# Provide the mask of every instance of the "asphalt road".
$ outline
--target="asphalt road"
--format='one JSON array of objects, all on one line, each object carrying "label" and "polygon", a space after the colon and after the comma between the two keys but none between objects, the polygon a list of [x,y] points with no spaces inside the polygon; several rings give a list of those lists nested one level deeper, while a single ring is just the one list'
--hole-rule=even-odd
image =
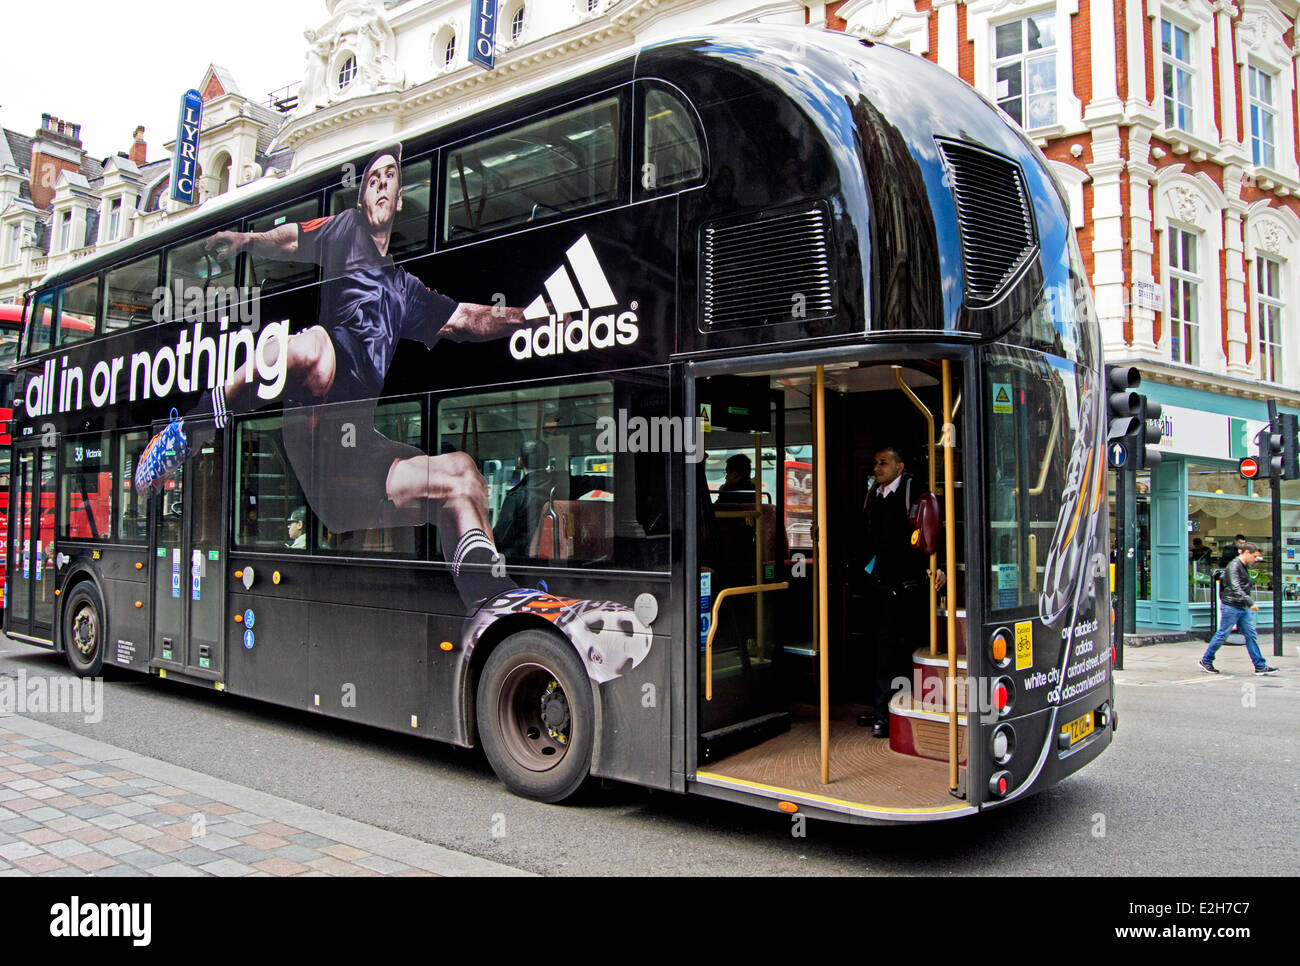
[{"label": "asphalt road", "polygon": [[[879,828],[808,822],[804,838],[794,838],[788,817],[712,800],[617,786],[601,789],[583,806],[548,806],[512,797],[500,786],[480,754],[151,678],[109,670],[103,721],[90,725],[77,715],[30,715],[70,731],[439,845],[543,874],[634,875],[1295,875],[1300,847],[1294,804],[1300,799],[1300,663],[1293,656],[1272,660],[1284,669],[1280,677],[1256,679],[1248,673],[1211,678],[1195,673],[1196,644],[1129,649],[1129,671],[1117,672],[1119,729],[1112,747],[1096,762],[1056,788],[986,815],[922,826]],[[67,674],[62,658],[0,637],[0,674]],[[1218,665],[1250,671],[1240,647],[1222,653]]]}]

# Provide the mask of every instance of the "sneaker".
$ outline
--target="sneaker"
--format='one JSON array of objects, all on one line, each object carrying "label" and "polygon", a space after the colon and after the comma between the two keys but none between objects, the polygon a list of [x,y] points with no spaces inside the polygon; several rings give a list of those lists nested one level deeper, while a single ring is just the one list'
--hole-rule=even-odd
[{"label": "sneaker", "polygon": [[1269,666],[1255,668],[1255,674],[1260,675],[1270,675],[1274,674],[1279,670],[1275,667]]},{"label": "sneaker", "polygon": [[1220,673],[1211,662],[1202,659],[1198,664],[1203,672],[1211,674],[1218,674]]},{"label": "sneaker", "polygon": [[178,471],[187,456],[190,442],[183,428],[184,420],[177,417],[176,410],[172,409],[170,423],[149,442],[139,459],[134,477],[135,490],[142,496],[148,498],[163,489],[164,481]]}]

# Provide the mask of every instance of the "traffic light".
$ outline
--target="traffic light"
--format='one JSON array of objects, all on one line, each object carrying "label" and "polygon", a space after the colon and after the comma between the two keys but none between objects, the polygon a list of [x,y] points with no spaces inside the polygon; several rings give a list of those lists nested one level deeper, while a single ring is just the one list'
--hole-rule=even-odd
[{"label": "traffic light", "polygon": [[1142,396],[1137,390],[1141,382],[1141,373],[1135,366],[1105,366],[1108,406],[1108,441],[1114,442],[1132,436],[1138,429],[1141,413]]},{"label": "traffic light", "polygon": [[1260,476],[1277,479],[1282,477],[1283,467],[1283,437],[1276,422],[1272,422],[1265,425],[1258,435],[1259,451],[1258,456],[1260,467]]},{"label": "traffic light", "polygon": [[1145,395],[1140,395],[1140,419],[1135,450],[1135,470],[1150,469],[1160,464],[1161,456],[1158,445],[1163,436],[1159,421],[1162,414],[1162,408],[1160,404],[1149,400]]},{"label": "traffic light", "polygon": [[1300,439],[1297,438],[1300,433],[1300,419],[1297,415],[1284,413],[1278,415],[1278,426],[1281,439],[1281,479],[1286,480],[1300,479]]}]

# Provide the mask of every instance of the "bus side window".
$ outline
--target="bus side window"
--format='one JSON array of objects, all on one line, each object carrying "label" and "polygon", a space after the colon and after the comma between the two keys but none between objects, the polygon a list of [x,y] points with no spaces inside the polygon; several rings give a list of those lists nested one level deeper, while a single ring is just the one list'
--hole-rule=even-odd
[{"label": "bus side window", "polygon": [[[236,458],[234,505],[234,546],[243,549],[307,552],[305,535],[309,532],[306,510],[307,500],[286,454],[282,437],[283,417],[278,414],[270,417],[243,420],[237,425],[235,446]],[[289,525],[301,509],[304,539],[300,541],[289,535]]]},{"label": "bus side window", "polygon": [[[229,257],[219,260],[215,251],[207,248],[212,232],[201,237],[181,244],[168,251],[166,258],[166,288],[164,297],[169,305],[168,318],[184,318],[191,323],[205,317],[205,311],[196,311],[199,296],[203,297],[203,308],[214,308],[214,320],[223,312],[234,313],[238,294],[235,290],[237,259]],[[180,286],[180,302],[177,304],[177,282]]]},{"label": "bus side window", "polygon": [[28,314],[27,329],[27,344],[29,353],[37,353],[51,348],[53,344],[53,332],[55,297],[55,290],[51,289],[40,293],[33,302]]},{"label": "bus side window", "polygon": [[116,502],[116,538],[124,543],[142,544],[147,541],[147,522],[148,506],[147,499],[140,498],[134,490],[134,474],[139,459],[150,437],[148,431],[141,430],[122,433],[121,438],[117,480],[118,498]]},{"label": "bus side window", "polygon": [[618,201],[624,194],[622,187],[620,96],[595,101],[481,140],[456,146],[445,151],[443,240],[456,241],[490,232],[550,220],[562,215]]},{"label": "bus side window", "polygon": [[107,289],[103,331],[107,333],[131,327],[151,324],[155,319],[155,296],[159,278],[160,256],[156,254],[111,270],[107,276]]},{"label": "bus side window", "polygon": [[636,182],[637,197],[645,197],[671,190],[677,190],[702,181],[704,170],[703,148],[690,110],[675,94],[662,87],[645,85],[641,116],[643,124],[639,139],[640,153]]},{"label": "bus side window", "polygon": [[[316,265],[311,262],[269,257],[248,250],[246,279],[250,285],[261,289],[263,295],[268,293],[311,283],[316,279]],[[313,197],[248,220],[245,229],[250,232],[265,232],[284,225],[306,222],[317,218],[319,213],[319,198]]]},{"label": "bus side window", "polygon": [[113,494],[111,437],[102,434],[65,439],[62,472],[62,494],[58,535],[71,539],[105,540],[110,538],[111,503]]},{"label": "bus side window", "polygon": [[[429,223],[431,203],[433,162],[431,157],[405,161],[401,169],[401,210],[397,213],[389,245],[389,254],[396,259],[424,252],[429,248]],[[328,196],[327,214],[336,215],[356,206],[360,186],[356,184],[349,185],[345,183],[331,190]],[[358,172],[364,169],[366,160],[361,160],[356,165]]]},{"label": "bus side window", "polygon": [[100,281],[97,276],[74,284],[63,289],[57,326],[56,345],[66,346],[94,336],[97,319],[100,311]]}]

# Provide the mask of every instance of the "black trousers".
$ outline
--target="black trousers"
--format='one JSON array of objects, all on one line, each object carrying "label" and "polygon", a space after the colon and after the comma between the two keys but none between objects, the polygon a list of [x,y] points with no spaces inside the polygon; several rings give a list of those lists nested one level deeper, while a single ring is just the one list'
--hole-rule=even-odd
[{"label": "black trousers", "polygon": [[876,721],[887,720],[889,702],[900,688],[894,685],[898,678],[911,680],[912,668],[911,656],[915,649],[927,641],[926,612],[928,608],[928,592],[923,580],[914,585],[892,588],[875,583],[869,584],[865,592],[867,629],[875,645],[873,707]]}]

